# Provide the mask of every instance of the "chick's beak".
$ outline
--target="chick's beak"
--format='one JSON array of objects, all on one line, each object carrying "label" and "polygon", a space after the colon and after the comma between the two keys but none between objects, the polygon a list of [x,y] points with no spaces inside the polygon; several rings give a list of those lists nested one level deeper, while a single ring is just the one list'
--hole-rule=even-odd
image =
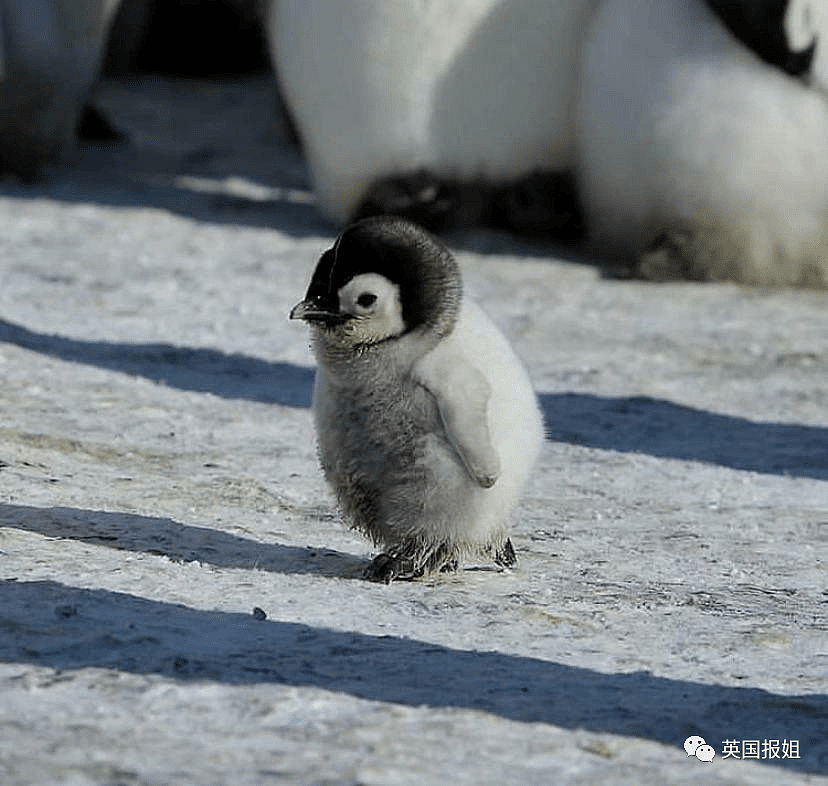
[{"label": "chick's beak", "polygon": [[329,324],[342,321],[343,317],[338,311],[333,311],[323,302],[319,299],[306,299],[295,305],[290,312],[290,319],[299,319],[310,322],[321,322]]}]

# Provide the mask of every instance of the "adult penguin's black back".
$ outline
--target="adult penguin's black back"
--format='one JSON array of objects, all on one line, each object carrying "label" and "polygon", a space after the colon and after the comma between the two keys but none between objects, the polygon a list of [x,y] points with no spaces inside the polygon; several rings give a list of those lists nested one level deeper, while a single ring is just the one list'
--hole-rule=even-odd
[{"label": "adult penguin's black back", "polygon": [[820,43],[815,35],[809,44],[803,48],[793,48],[786,27],[786,21],[794,0],[706,0],[708,5],[717,15],[732,34],[763,61],[794,77],[807,77],[812,67],[817,48]]}]

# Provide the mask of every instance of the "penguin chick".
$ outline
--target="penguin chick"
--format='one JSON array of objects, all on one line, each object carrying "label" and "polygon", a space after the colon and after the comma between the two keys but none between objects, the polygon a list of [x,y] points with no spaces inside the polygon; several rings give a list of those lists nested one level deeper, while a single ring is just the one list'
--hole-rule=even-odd
[{"label": "penguin chick", "polygon": [[291,318],[305,320],[311,327],[313,349],[318,365],[312,399],[321,467],[350,523],[385,549],[366,570],[366,578],[387,583],[396,578],[415,578],[432,571],[454,569],[463,557],[485,557],[504,567],[517,562],[509,537],[510,516],[525,487],[543,441],[542,419],[528,375],[501,332],[471,299],[463,296],[459,267],[445,246],[419,226],[395,217],[366,218],[346,228],[317,264],[304,300],[292,308]]}]

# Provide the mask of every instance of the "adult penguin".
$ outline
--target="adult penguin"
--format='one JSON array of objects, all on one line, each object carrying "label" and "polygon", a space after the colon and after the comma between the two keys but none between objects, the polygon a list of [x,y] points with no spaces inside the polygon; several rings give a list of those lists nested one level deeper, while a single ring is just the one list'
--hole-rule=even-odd
[{"label": "adult penguin", "polygon": [[37,178],[47,164],[65,152],[73,144],[84,104],[97,73],[107,30],[120,0],[0,0],[0,55],[2,59],[2,74],[0,78],[0,173],[12,173],[27,181]]},{"label": "adult penguin", "polygon": [[810,53],[810,62],[804,72],[805,79],[811,84],[825,90],[828,86],[828,22],[828,2],[824,0],[777,0],[784,5],[783,28],[786,42],[789,48]]},{"label": "adult penguin", "polygon": [[[406,215],[439,230],[454,223],[472,223],[494,208],[532,216],[535,196],[555,204],[557,193],[567,193],[567,177],[574,160],[573,100],[578,47],[588,15],[597,0],[423,0],[337,0],[274,0],[264,20],[277,75],[302,140],[320,210],[338,225],[364,213],[387,212]],[[500,191],[511,183],[520,185],[517,196]],[[538,180],[537,172],[549,173],[549,180]]]},{"label": "adult penguin", "polygon": [[822,49],[826,40],[821,31],[824,1],[749,0],[727,3],[716,0],[605,0],[594,16],[583,49],[577,107],[578,147],[578,182],[594,250],[632,262],[636,273],[651,279],[731,280],[766,286],[792,285],[824,287],[828,282],[828,103],[819,83]]}]

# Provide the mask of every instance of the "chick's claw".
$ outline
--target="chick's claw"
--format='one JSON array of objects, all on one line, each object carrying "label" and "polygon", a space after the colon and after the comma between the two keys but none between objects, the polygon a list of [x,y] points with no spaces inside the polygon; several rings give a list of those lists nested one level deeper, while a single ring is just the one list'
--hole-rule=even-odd
[{"label": "chick's claw", "polygon": [[373,582],[389,584],[394,580],[410,580],[422,576],[422,570],[415,569],[413,560],[403,557],[383,553],[374,558],[363,574],[364,578]]}]

